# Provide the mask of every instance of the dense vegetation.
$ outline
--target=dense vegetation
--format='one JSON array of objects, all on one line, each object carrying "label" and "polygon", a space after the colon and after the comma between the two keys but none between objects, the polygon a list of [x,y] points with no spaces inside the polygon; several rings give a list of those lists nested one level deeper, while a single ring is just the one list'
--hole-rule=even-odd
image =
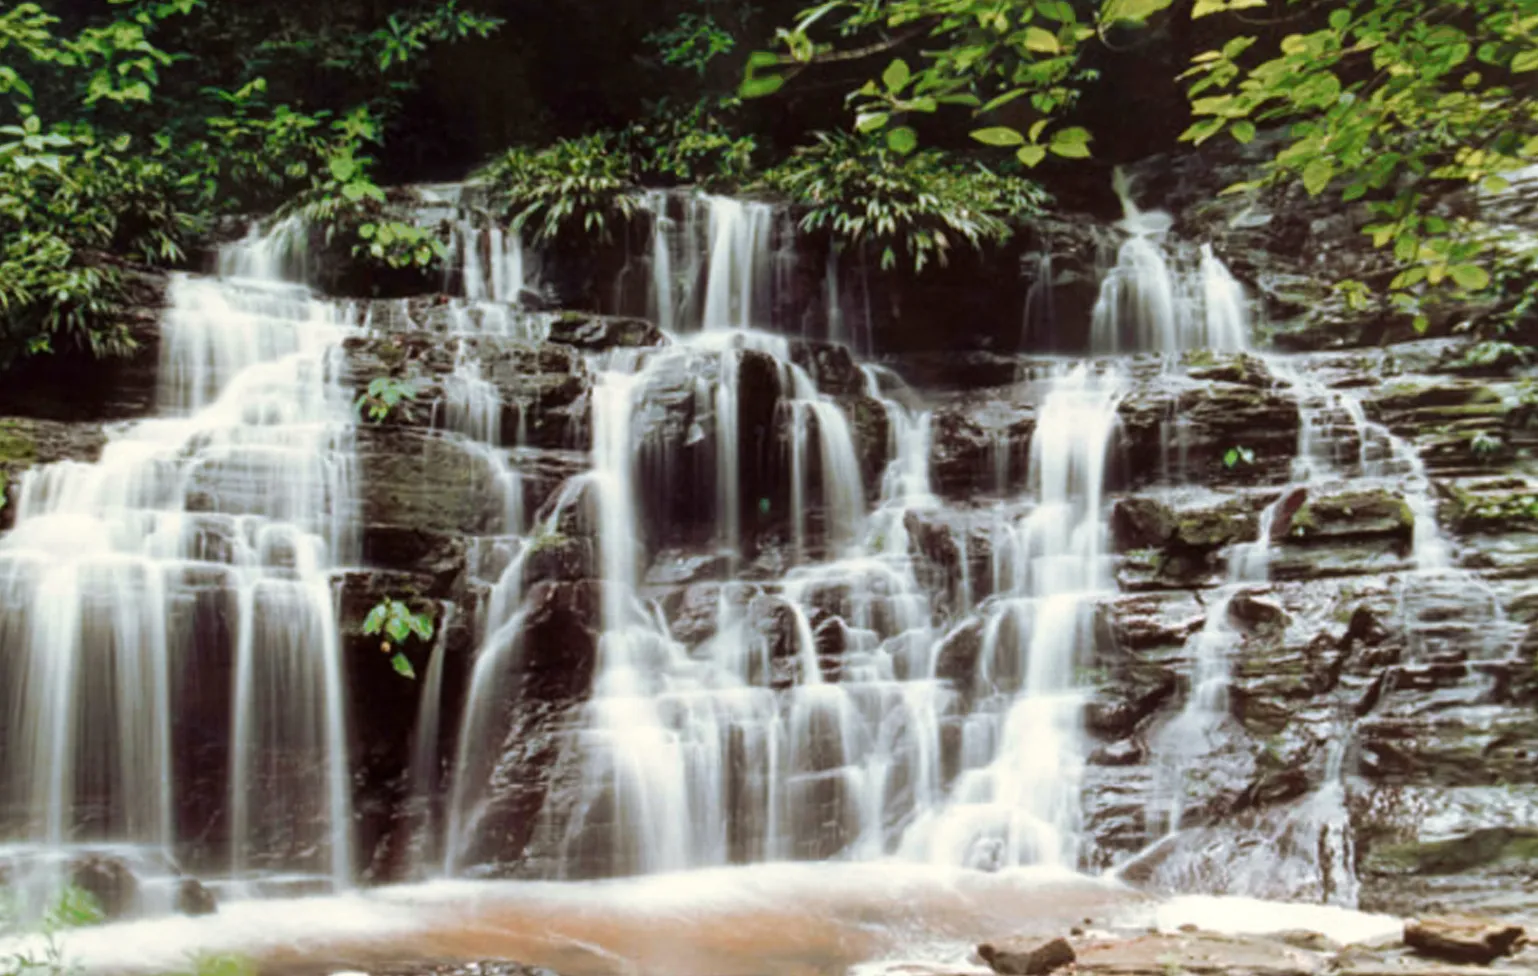
[{"label": "dense vegetation", "polygon": [[1533,245],[1447,202],[1471,191],[1500,192],[1510,172],[1538,161],[1538,1],[1521,0],[833,0],[808,8],[781,0],[580,0],[554,5],[515,0],[356,0],[303,6],[272,0],[58,0],[11,5],[0,18],[0,363],[54,350],[122,354],[134,341],[115,315],[124,261],[181,266],[227,217],[296,209],[326,228],[330,241],[384,267],[429,269],[444,256],[437,236],[390,213],[387,183],[479,171],[491,181],[507,221],[544,246],[611,237],[636,211],[640,186],[685,183],[779,195],[800,206],[803,229],[870,256],[873,266],[921,271],[957,247],[1001,241],[1049,200],[1040,187],[1104,166],[1177,144],[1240,143],[1260,152],[1242,191],[1288,184],[1372,206],[1362,232],[1393,255],[1383,279],[1335,283],[1352,303],[1388,302],[1420,321],[1439,297],[1487,299],[1494,329],[1533,308]]}]

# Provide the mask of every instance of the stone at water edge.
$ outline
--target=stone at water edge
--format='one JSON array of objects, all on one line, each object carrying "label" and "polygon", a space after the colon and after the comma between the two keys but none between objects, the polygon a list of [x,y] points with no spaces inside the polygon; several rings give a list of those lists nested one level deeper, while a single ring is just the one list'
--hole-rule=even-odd
[{"label": "stone at water edge", "polygon": [[985,943],[978,946],[977,953],[994,971],[1002,976],[1039,976],[1074,962],[1076,958],[1075,950],[1066,939],[1060,937],[1049,941],[1031,940],[1007,940],[996,943]]},{"label": "stone at water edge", "polygon": [[175,908],[177,912],[190,916],[199,916],[213,914],[218,911],[217,899],[211,891],[197,879],[188,877],[183,879],[178,883],[175,900]]},{"label": "stone at water edge", "polygon": [[1513,954],[1525,939],[1525,930],[1521,926],[1473,916],[1440,916],[1406,921],[1404,932],[1404,942],[1420,954],[1451,961],[1487,964],[1503,956]]}]

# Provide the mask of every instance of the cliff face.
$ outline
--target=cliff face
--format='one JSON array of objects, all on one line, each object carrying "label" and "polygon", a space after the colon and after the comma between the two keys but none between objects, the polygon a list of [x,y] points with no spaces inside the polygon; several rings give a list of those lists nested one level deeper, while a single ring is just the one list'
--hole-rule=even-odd
[{"label": "cliff face", "polygon": [[[833,857],[874,829],[889,849],[922,815],[921,785],[903,750],[918,711],[881,711],[882,689],[930,681],[945,693],[932,734],[935,783],[950,791],[976,762],[970,722],[994,696],[1029,690],[1030,675],[1002,673],[993,651],[1017,582],[1020,520],[1041,505],[1060,358],[1091,349],[1090,318],[1121,236],[1091,221],[1054,220],[1013,250],[875,295],[871,371],[839,344],[801,337],[729,350],[675,342],[646,320],[632,273],[602,302],[613,312],[518,313],[435,294],[357,304],[359,328],[340,344],[338,382],[357,396],[379,375],[412,381],[416,398],[354,431],[360,558],[337,572],[355,836],[363,877],[378,882],[436,870],[574,876],[645,864],[644,852],[614,850],[626,816],[618,800],[593,801],[588,742],[601,727],[594,680],[614,663],[604,479],[593,474],[610,418],[604,378],[616,363],[647,362],[623,422],[633,481],[636,592],[676,644],[671,663],[718,661],[726,644],[744,648],[746,684],[792,723],[809,685],[848,689],[843,732],[813,731],[799,748],[845,752],[806,761],[835,769],[887,748],[896,770],[880,811],[853,813],[854,791],[827,780],[796,794],[811,824],[787,855]],[[1402,319],[1348,311],[1323,285],[1375,265],[1349,215],[1290,198],[1212,202],[1217,173],[1177,158],[1138,167],[1140,194],[1171,207],[1175,240],[1210,244],[1255,300],[1261,349],[1102,357],[1117,386],[1101,488],[1106,580],[1071,660],[1084,743],[1076,790],[1077,862],[1157,888],[1339,901],[1390,913],[1476,907],[1499,915],[1531,912],[1538,815],[1538,480],[1532,466],[1538,407],[1522,364],[1473,356],[1451,313],[1420,338]],[[62,363],[24,374],[0,400],[0,470],[99,455],[108,424],[152,411],[157,336],[146,308],[142,360],[90,372]],[[179,855],[192,867],[217,865],[227,839],[222,702],[215,662],[230,659],[229,609],[203,603],[177,701]],[[408,645],[419,681],[394,675],[362,621],[384,596],[408,600],[440,624],[431,647]],[[746,810],[763,784],[728,772],[721,786],[721,860],[755,860],[768,843]],[[826,575],[803,569],[838,556],[837,526],[857,479],[864,511],[898,512],[861,542],[873,562]],[[725,770],[756,768],[751,722],[733,720],[721,737]],[[797,337],[814,318],[805,280],[787,292]],[[934,498],[903,493],[898,461],[917,462]],[[694,705],[653,689],[664,726]],[[826,449],[837,416],[847,424],[848,456]],[[1523,189],[1502,205],[1532,210]],[[1030,616],[1017,642],[1048,623]]]}]

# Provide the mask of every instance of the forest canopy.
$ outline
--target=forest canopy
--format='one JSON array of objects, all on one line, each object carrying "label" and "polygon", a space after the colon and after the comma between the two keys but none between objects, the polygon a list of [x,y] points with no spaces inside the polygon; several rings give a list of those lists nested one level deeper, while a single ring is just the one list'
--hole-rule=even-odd
[{"label": "forest canopy", "polygon": [[1531,307],[1532,247],[1438,204],[1454,193],[1501,193],[1511,173],[1538,162],[1538,0],[840,0],[819,4],[725,0],[464,0],[295,4],[280,0],[47,0],[10,5],[0,21],[0,363],[63,349],[122,354],[133,340],[114,318],[123,261],[182,267],[224,218],[298,209],[381,268],[430,267],[442,259],[443,242],[389,211],[389,184],[479,173],[494,184],[506,218],[531,241],[568,246],[608,234],[632,216],[638,187],[686,183],[779,196],[798,208],[804,229],[871,252],[885,269],[912,272],[945,260],[948,249],[1001,241],[1083,171],[1108,186],[1109,166],[1184,144],[1245,146],[1258,160],[1237,193],[1290,184],[1372,208],[1362,232],[1394,257],[1385,280],[1336,283],[1355,302],[1389,301],[1417,317],[1438,294],[1492,293],[1516,316]]}]

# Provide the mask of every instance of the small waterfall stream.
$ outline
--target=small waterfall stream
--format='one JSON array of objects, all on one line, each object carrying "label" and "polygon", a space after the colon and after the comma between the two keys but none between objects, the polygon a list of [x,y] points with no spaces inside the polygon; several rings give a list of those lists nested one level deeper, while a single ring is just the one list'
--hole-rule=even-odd
[{"label": "small waterfall stream", "polygon": [[171,728],[174,713],[195,708],[180,674],[218,659],[230,679],[213,700],[227,702],[226,728],[205,730],[213,742],[227,742],[223,769],[204,770],[228,782],[226,869],[239,879],[253,872],[312,872],[343,888],[353,883],[352,837],[342,669],[329,571],[357,558],[350,399],[338,380],[340,343],[354,327],[350,311],[283,280],[295,257],[284,243],[303,237],[288,223],[269,236],[254,234],[222,254],[220,278],[176,277],[172,283],[160,369],[162,414],[117,431],[97,464],[61,463],[29,471],[20,488],[16,528],[0,540],[0,631],[19,637],[19,653],[8,654],[9,748],[2,778],[9,796],[30,796],[23,822],[5,831],[48,846],[108,841],[152,847],[170,856],[176,832],[180,742]]}]

